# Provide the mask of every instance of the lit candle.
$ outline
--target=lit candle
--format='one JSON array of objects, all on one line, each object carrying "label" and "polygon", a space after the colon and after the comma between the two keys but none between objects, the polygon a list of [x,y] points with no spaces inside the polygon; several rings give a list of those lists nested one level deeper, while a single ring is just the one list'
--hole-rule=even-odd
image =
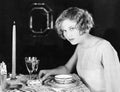
[{"label": "lit candle", "polygon": [[16,77],[16,29],[15,20],[13,24],[12,35],[12,79],[15,79]]}]

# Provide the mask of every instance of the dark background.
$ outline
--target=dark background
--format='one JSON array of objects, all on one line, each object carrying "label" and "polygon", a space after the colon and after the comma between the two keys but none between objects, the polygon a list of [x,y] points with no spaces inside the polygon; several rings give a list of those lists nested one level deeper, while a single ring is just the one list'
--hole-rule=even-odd
[{"label": "dark background", "polygon": [[16,59],[17,65],[17,73],[26,73],[27,71],[24,62],[24,57],[27,56],[37,56],[40,61],[39,70],[45,68],[53,68],[63,64],[66,63],[69,58],[72,54],[76,46],[72,46],[70,43],[59,38],[55,31],[56,30],[50,30],[50,31],[46,37],[37,37],[35,38],[29,35],[28,20],[28,11],[29,13],[28,6],[34,2],[45,3],[53,10],[54,19],[54,23],[60,13],[65,9],[69,7],[76,6],[81,8],[86,9],[91,13],[92,13],[95,23],[95,27],[92,32],[93,35],[96,35],[104,38],[110,41],[111,43],[118,52],[119,55],[120,51],[120,41],[119,43],[120,35],[120,24],[119,22],[120,18],[120,14],[119,10],[120,6],[119,7],[120,1],[118,0],[0,0],[0,46],[1,62],[3,59],[7,63],[8,71],[9,72],[11,72],[11,66],[12,46],[11,42],[12,36],[12,29],[13,21],[16,21],[17,33],[17,61]]}]

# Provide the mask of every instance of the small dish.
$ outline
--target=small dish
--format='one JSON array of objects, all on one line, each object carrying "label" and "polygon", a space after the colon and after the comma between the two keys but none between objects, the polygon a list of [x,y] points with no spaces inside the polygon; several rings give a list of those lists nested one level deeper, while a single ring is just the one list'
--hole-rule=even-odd
[{"label": "small dish", "polygon": [[8,85],[7,89],[14,90],[14,89],[18,89],[18,90],[22,88],[23,85],[21,84],[16,84],[12,85]]},{"label": "small dish", "polygon": [[42,82],[39,80],[28,80],[27,82],[28,86],[38,86],[42,85]]},{"label": "small dish", "polygon": [[34,88],[30,87],[26,87],[26,88],[21,89],[21,92],[37,92]]},{"label": "small dish", "polygon": [[9,90],[6,92],[23,92],[20,90],[15,89],[13,90]]},{"label": "small dish", "polygon": [[66,84],[72,82],[73,78],[72,75],[68,74],[59,74],[61,75],[56,75],[55,77],[55,81],[58,83]]}]

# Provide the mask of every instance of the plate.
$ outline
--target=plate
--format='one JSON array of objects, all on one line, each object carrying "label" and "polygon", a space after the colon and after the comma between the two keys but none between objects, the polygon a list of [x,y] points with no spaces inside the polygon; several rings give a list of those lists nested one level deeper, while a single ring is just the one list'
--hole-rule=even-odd
[{"label": "plate", "polygon": [[9,90],[6,92],[22,92],[22,91],[15,89],[13,90]]},{"label": "plate", "polygon": [[44,85],[53,87],[58,88],[65,88],[74,87],[79,85],[79,81],[78,81],[72,77],[72,80],[71,78],[69,82],[65,82],[61,81],[63,82],[59,81],[60,82],[56,81],[55,77],[51,77],[53,78],[49,78],[44,81]]},{"label": "plate", "polygon": [[20,90],[22,91],[20,92],[36,92],[36,90],[28,87]]},{"label": "plate", "polygon": [[29,88],[26,88],[22,89],[18,89],[20,90],[16,89],[12,90],[8,90],[7,92],[37,92],[33,89]]}]

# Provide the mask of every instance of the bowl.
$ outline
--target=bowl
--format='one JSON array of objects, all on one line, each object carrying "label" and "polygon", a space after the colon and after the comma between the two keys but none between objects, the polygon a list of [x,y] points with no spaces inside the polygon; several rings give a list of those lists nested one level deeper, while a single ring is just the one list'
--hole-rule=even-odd
[{"label": "bowl", "polygon": [[68,74],[59,74],[61,75],[56,75],[55,77],[55,81],[58,83],[66,84],[67,83],[71,83],[73,79],[72,75]]}]

